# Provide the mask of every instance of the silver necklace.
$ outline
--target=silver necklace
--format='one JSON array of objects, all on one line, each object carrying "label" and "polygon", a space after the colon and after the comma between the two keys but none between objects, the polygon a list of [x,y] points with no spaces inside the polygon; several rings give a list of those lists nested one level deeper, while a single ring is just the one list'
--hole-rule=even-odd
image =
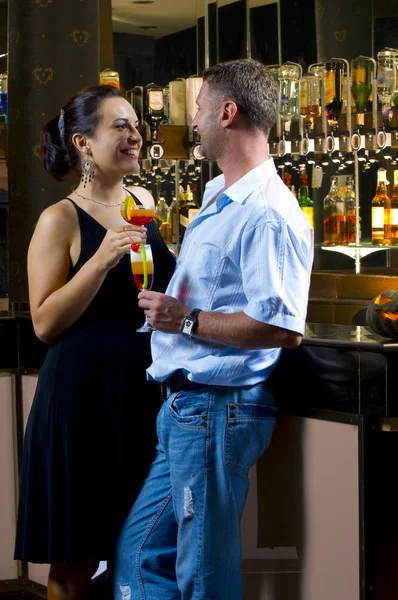
[{"label": "silver necklace", "polygon": [[79,197],[83,199],[85,199],[101,205],[106,207],[107,208],[113,207],[120,206],[124,203],[122,202],[120,202],[112,204],[105,203],[82,195],[74,191],[75,194]]}]

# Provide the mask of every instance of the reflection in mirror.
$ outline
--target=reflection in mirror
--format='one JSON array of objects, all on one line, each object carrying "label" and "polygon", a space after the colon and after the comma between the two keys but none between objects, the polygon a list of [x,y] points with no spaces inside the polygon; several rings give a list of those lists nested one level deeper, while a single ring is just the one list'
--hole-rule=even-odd
[{"label": "reflection in mirror", "polygon": [[254,59],[262,61],[265,65],[278,64],[282,63],[281,50],[281,45],[279,19],[279,9],[278,2],[273,0],[248,0],[249,13],[250,49],[250,56]]}]

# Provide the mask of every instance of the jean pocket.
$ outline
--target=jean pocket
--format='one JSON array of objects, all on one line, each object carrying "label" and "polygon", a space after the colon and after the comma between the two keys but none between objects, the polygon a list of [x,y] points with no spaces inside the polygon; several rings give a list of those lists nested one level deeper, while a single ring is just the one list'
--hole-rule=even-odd
[{"label": "jean pocket", "polygon": [[265,405],[245,403],[229,404],[227,407],[228,415],[226,432],[225,437],[225,459],[226,465],[243,472],[247,472],[269,446],[277,418],[277,412],[275,407]]},{"label": "jean pocket", "polygon": [[170,396],[169,400],[168,413],[175,422],[182,427],[199,429],[205,431],[208,423],[208,416],[209,408],[208,393],[203,393],[197,392],[193,393],[182,390]]}]

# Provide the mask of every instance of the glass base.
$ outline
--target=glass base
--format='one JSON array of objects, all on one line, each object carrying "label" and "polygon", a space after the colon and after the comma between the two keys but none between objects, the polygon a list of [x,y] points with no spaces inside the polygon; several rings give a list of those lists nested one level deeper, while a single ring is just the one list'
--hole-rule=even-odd
[{"label": "glass base", "polygon": [[148,321],[146,317],[145,320],[144,324],[140,327],[135,330],[138,332],[150,332],[155,331],[155,328],[152,327]]}]

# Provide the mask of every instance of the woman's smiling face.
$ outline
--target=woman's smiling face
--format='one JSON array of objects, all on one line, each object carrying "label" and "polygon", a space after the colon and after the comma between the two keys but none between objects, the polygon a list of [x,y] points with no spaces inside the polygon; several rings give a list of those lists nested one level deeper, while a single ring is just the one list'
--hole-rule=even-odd
[{"label": "woman's smiling face", "polygon": [[96,168],[104,173],[111,171],[118,173],[122,176],[140,171],[138,158],[142,143],[142,138],[137,128],[139,123],[135,111],[128,101],[121,97],[106,98],[102,103],[100,110],[101,116],[99,120],[93,137],[87,138],[87,142]]}]

